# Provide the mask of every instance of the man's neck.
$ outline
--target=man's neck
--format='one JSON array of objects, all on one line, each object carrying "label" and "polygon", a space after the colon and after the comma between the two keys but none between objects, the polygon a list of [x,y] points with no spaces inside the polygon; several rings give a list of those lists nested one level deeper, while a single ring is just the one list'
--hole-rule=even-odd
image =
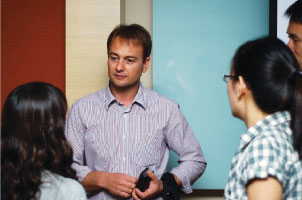
[{"label": "man's neck", "polygon": [[125,107],[129,107],[132,103],[134,99],[137,94],[139,89],[139,85],[135,86],[137,87],[127,88],[118,88],[110,86],[110,90],[113,96],[121,103],[125,105]]}]

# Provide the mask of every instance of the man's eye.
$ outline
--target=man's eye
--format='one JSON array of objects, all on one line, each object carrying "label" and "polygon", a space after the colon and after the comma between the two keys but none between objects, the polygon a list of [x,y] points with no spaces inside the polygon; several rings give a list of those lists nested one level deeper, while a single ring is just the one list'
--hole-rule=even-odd
[{"label": "man's eye", "polygon": [[111,60],[114,61],[118,60],[118,58],[116,57],[111,57]]},{"label": "man's eye", "polygon": [[289,35],[288,34],[288,38],[294,42],[295,43],[299,41],[300,40],[296,37]]},{"label": "man's eye", "polygon": [[295,38],[293,39],[295,43],[301,41],[297,38]]},{"label": "man's eye", "polygon": [[127,59],[128,64],[129,63],[133,63],[135,61],[131,59]]}]

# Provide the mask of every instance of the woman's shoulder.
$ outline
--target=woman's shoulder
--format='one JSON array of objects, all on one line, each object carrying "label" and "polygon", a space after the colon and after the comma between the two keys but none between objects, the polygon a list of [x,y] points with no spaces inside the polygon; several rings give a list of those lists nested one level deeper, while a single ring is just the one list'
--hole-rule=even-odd
[{"label": "woman's shoulder", "polygon": [[38,199],[42,200],[59,199],[74,199],[83,200],[87,199],[85,191],[81,184],[77,181],[73,179],[64,177],[50,172],[45,170],[42,174],[42,184],[40,187],[40,191],[41,191]]},{"label": "woman's shoulder", "polygon": [[60,189],[64,195],[68,197],[70,195],[74,196],[76,195],[80,195],[82,193],[86,195],[85,191],[82,185],[76,180],[69,178],[64,177],[59,175],[55,175],[60,177]]},{"label": "woman's shoulder", "polygon": [[260,132],[247,147],[246,151],[246,155],[243,159],[248,167],[248,171],[254,171],[250,168],[261,171],[262,174],[266,173],[270,173],[275,172],[274,176],[275,175],[286,174],[289,178],[293,174],[301,173],[302,166],[301,165],[301,160],[299,160],[298,152],[294,148],[292,142],[292,133],[289,127],[285,126],[283,127],[277,126],[273,126]]}]

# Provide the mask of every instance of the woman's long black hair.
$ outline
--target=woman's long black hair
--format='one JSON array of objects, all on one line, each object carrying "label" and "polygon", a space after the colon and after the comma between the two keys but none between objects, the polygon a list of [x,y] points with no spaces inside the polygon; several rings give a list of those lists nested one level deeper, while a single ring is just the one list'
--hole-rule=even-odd
[{"label": "woman's long black hair", "polygon": [[236,77],[242,76],[244,79],[249,89],[251,90],[255,100],[260,109],[269,114],[279,111],[283,111],[288,110],[291,114],[291,121],[290,126],[292,130],[294,142],[293,144],[294,148],[299,154],[299,158],[302,159],[302,75],[299,71],[299,65],[295,57],[289,48],[280,40],[276,38],[267,37],[247,42],[239,47],[233,58],[232,71]]},{"label": "woman's long black hair", "polygon": [[39,189],[41,182],[41,171],[47,170],[65,177],[75,178],[75,171],[71,168],[72,160],[72,150],[67,141],[64,134],[65,119],[67,110],[67,105],[65,96],[59,89],[49,84],[40,82],[33,82],[16,87],[9,95],[4,106],[2,115],[1,138],[1,199],[34,199]]}]

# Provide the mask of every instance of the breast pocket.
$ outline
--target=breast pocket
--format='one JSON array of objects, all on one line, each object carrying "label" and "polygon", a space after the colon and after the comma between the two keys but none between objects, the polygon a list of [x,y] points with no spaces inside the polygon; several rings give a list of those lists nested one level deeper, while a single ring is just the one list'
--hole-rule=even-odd
[{"label": "breast pocket", "polygon": [[150,166],[158,164],[160,161],[161,154],[162,154],[164,150],[162,146],[163,142],[163,135],[159,132],[150,132],[140,135],[137,139],[135,145],[135,157],[134,159],[137,165],[144,167],[150,167]]}]

